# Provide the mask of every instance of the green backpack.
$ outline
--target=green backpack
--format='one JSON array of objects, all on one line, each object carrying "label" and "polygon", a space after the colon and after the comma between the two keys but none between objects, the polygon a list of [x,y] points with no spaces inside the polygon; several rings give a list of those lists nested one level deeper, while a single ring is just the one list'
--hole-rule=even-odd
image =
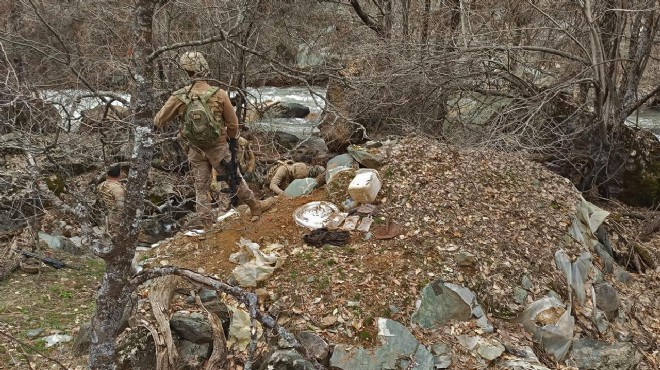
[{"label": "green backpack", "polygon": [[222,122],[217,122],[212,112],[207,103],[208,99],[218,91],[220,87],[210,87],[204,94],[198,95],[192,92],[188,93],[184,90],[183,92],[176,92],[175,95],[185,104],[185,108],[183,116],[183,123],[182,134],[188,140],[190,144],[201,149],[207,149],[215,146],[219,143],[222,127]]}]

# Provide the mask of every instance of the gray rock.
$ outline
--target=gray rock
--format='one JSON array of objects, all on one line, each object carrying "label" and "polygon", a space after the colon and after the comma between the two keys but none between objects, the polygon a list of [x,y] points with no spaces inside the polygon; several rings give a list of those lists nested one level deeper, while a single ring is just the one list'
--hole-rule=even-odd
[{"label": "gray rock", "polygon": [[199,293],[200,300],[204,303],[207,302],[218,299],[217,291],[209,289],[202,289]]},{"label": "gray rock", "polygon": [[296,135],[286,132],[277,130],[274,135],[275,142],[287,149],[293,149],[300,140]]},{"label": "gray rock", "polygon": [[371,149],[355,145],[352,145],[347,148],[349,154],[359,163],[364,167],[378,170],[384,165],[387,160],[386,154],[382,151],[376,148],[371,148]]},{"label": "gray rock", "polygon": [[282,118],[303,118],[310,114],[310,108],[299,103],[277,102],[267,107],[263,114],[263,119]]},{"label": "gray rock", "polygon": [[528,291],[532,291],[534,287],[534,286],[529,276],[527,275],[523,275],[521,282],[522,287]]},{"label": "gray rock", "polygon": [[317,334],[312,332],[300,332],[297,336],[298,340],[305,349],[308,356],[315,359],[321,363],[325,363],[327,361],[330,354],[330,348],[327,342],[321,337]]},{"label": "gray rock", "polygon": [[614,266],[615,262],[611,254],[607,252],[605,248],[601,243],[597,243],[594,248],[597,254],[600,256],[604,266],[604,270],[605,274],[612,274],[614,270]]},{"label": "gray rock", "polygon": [[456,257],[456,261],[458,265],[459,266],[466,267],[474,265],[477,261],[475,255],[469,252],[461,251]]},{"label": "gray rock", "polygon": [[428,329],[451,320],[468,321],[471,317],[472,308],[457,292],[449,288],[442,281],[437,281],[429,284],[421,291],[421,302],[418,308],[412,317],[412,321],[424,328]]},{"label": "gray rock", "polygon": [[156,352],[153,338],[147,329],[143,327],[139,327],[134,330],[130,331],[121,341],[118,345],[117,354],[117,370],[154,370],[156,361]]},{"label": "gray rock", "polygon": [[222,322],[222,326],[226,336],[228,335],[229,331],[231,316],[229,308],[225,304],[218,300],[212,300],[202,304],[206,309],[211,313],[215,314]]},{"label": "gray rock", "polygon": [[515,287],[513,292],[514,300],[516,303],[520,304],[524,304],[526,301],[528,295],[528,291],[524,289],[519,287]]},{"label": "gray rock", "polygon": [[338,167],[356,168],[355,167],[357,163],[354,158],[349,154],[342,154],[334,157],[328,161],[326,165],[326,169],[329,170]]},{"label": "gray rock", "polygon": [[513,370],[551,370],[544,366],[539,363],[531,363],[526,360],[522,359],[509,359],[500,363],[500,367],[498,367],[502,369]]},{"label": "gray rock", "polygon": [[92,330],[90,320],[81,325],[79,330],[74,339],[72,349],[73,353],[77,356],[81,356],[85,355],[88,351],[91,343],[91,334]]},{"label": "gray rock", "polygon": [[30,339],[33,339],[43,334],[44,330],[45,329],[39,328],[35,328],[37,329],[31,329],[26,332],[26,337]]},{"label": "gray rock", "polygon": [[211,325],[201,313],[190,313],[179,311],[173,314],[170,320],[170,327],[179,337],[195,343],[209,343],[213,341],[213,333]]},{"label": "gray rock", "polygon": [[449,346],[443,343],[436,343],[431,346],[431,352],[434,356],[434,369],[443,369],[451,367],[451,350]]},{"label": "gray rock", "polygon": [[[364,370],[397,369],[425,370],[432,369],[435,362],[432,355],[424,345],[420,344],[407,328],[395,321],[382,318],[378,318],[379,338],[384,345],[373,350],[341,344],[336,346],[330,360],[330,367],[334,369],[351,370],[359,369]],[[415,360],[414,364],[409,361],[412,355]]]},{"label": "gray rock", "polygon": [[451,353],[451,349],[447,344],[443,343],[439,343],[433,344],[430,349],[432,354],[435,355],[444,355],[449,354]]},{"label": "gray rock", "polygon": [[629,342],[619,342],[612,344],[585,338],[576,340],[573,344],[572,358],[578,368],[586,370],[588,369],[611,370],[623,370],[634,369],[641,359],[641,356],[633,344]]},{"label": "gray rock", "polygon": [[270,353],[260,368],[260,370],[315,370],[315,366],[309,361],[302,357],[302,355],[293,349],[287,349],[285,350],[277,350]]},{"label": "gray rock", "polygon": [[176,366],[176,369],[183,370],[194,370],[201,369],[206,360],[210,357],[210,352],[211,348],[209,343],[198,344],[186,340],[182,340],[176,345],[179,355]]},{"label": "gray rock", "polygon": [[383,143],[379,141],[367,141],[364,145],[365,147],[370,149],[373,148],[378,148],[383,146]]},{"label": "gray rock", "polygon": [[82,249],[77,246],[74,242],[67,238],[62,236],[54,236],[43,232],[39,232],[38,235],[39,239],[45,243],[49,248],[66,252],[75,255],[82,255],[83,253]]},{"label": "gray rock", "polygon": [[165,226],[161,220],[157,218],[148,218],[142,220],[141,227],[141,231],[138,239],[141,244],[151,245],[158,242],[163,239],[168,235],[165,230]]},{"label": "gray rock", "polygon": [[[204,288],[199,291],[198,295],[202,303],[204,303],[212,301],[218,299],[217,291],[213,290]],[[195,303],[195,299],[191,296],[187,296],[186,301],[188,303]]]},{"label": "gray rock", "polygon": [[297,197],[309,194],[315,189],[318,184],[314,178],[306,178],[302,179],[296,179],[291,182],[287,187],[284,192],[287,196],[292,197]]},{"label": "gray rock", "polygon": [[505,347],[499,342],[493,339],[488,339],[480,338],[477,343],[476,352],[483,358],[488,361],[492,361],[500,357],[505,351]]},{"label": "gray rock", "polygon": [[613,286],[606,282],[594,285],[594,289],[596,297],[596,306],[605,313],[607,317],[610,321],[614,319],[618,310],[620,306],[620,301],[616,290]]},{"label": "gray rock", "polygon": [[617,281],[624,284],[628,284],[631,280],[632,276],[629,272],[624,269],[620,267],[615,267],[615,276]]}]

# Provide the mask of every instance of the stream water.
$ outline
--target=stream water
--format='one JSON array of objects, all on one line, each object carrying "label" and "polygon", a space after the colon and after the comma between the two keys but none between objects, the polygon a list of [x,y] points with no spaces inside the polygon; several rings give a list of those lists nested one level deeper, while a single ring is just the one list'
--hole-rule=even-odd
[{"label": "stream water", "polygon": [[660,110],[648,108],[642,108],[637,111],[630,116],[629,116],[627,120],[629,125],[630,125],[646,129],[652,132],[660,139]]},{"label": "stream water", "polygon": [[[310,88],[302,87],[275,87],[247,88],[247,94],[251,104],[258,106],[267,101],[274,101],[288,103],[297,103],[308,107],[312,113],[320,115],[325,103],[324,99],[326,91],[324,87],[315,86]],[[93,108],[99,104],[99,99],[92,97],[79,98],[89,93],[88,91],[69,89],[71,90],[50,90],[42,91],[41,95],[46,100],[55,104],[62,118],[62,124],[65,129],[69,127],[75,132],[80,125],[81,113],[85,110]],[[282,131],[290,133],[300,138],[304,138],[317,131],[316,126],[319,120],[309,120],[293,118],[279,118],[253,122],[252,126],[264,130]],[[123,93],[117,94],[127,101],[131,100],[130,95]],[[114,101],[112,105],[123,105],[118,101]]]}]

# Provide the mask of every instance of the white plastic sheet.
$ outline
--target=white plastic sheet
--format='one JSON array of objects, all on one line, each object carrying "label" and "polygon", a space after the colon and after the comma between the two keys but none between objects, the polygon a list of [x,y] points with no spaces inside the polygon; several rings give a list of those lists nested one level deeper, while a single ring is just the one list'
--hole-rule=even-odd
[{"label": "white plastic sheet", "polygon": [[257,287],[257,282],[265,280],[272,274],[275,269],[281,267],[283,260],[278,251],[284,247],[279,244],[271,244],[262,250],[258,244],[242,237],[237,244],[241,250],[229,256],[229,261],[239,264],[232,272],[241,287]]},{"label": "white plastic sheet", "polygon": [[544,311],[555,308],[563,308],[564,304],[555,297],[545,297],[531,303],[527,308],[515,321],[523,324],[523,325],[528,332],[532,333],[535,341],[541,344],[545,351],[555,356],[558,361],[561,361],[566,355],[571,346],[574,328],[574,319],[570,313],[570,305],[565,311],[555,324],[549,324],[539,327],[535,321],[537,316]]}]

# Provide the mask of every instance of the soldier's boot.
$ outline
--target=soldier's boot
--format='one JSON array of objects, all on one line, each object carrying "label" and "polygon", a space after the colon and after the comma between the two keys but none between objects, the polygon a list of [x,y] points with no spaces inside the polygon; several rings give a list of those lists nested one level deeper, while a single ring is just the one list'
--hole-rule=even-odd
[{"label": "soldier's boot", "polygon": [[274,206],[276,202],[276,198],[270,197],[264,200],[257,200],[253,198],[245,201],[251,211],[252,216],[251,221],[257,221],[260,217],[262,213]]}]

